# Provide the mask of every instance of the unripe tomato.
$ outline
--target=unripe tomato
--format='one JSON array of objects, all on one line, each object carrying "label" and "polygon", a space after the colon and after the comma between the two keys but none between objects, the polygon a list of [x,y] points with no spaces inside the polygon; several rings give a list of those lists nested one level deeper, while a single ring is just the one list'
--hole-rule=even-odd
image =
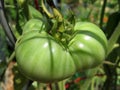
[{"label": "unripe tomato", "polygon": [[81,71],[87,69],[95,67],[102,63],[106,56],[107,50],[107,40],[102,30],[95,25],[91,23],[86,22],[82,23],[81,22],[77,22],[75,25],[74,30],[75,32],[72,39],[71,40],[68,45],[70,52],[73,58],[77,68],[77,71]]},{"label": "unripe tomato", "polygon": [[[44,28],[41,28],[42,26],[36,23],[38,22],[40,22],[36,20],[35,19],[35,24],[32,25],[32,22],[31,22],[27,24],[26,25],[23,30],[24,30],[23,34],[19,40],[16,43],[15,47],[16,59],[21,72],[30,79],[46,83],[56,82],[64,79],[71,76],[77,72],[78,71],[83,71],[83,70],[95,67],[101,64],[105,58],[107,53],[107,40],[102,30],[95,25],[91,23],[85,22],[84,23],[78,22],[75,25],[73,33],[70,40],[66,45],[56,39],[47,33],[45,32]],[[27,30],[28,28],[28,31],[24,31]]]},{"label": "unripe tomato", "polygon": [[24,34],[23,35],[19,41],[16,44],[15,50],[18,67],[19,67],[21,72],[30,79],[42,82],[54,82],[65,79],[66,78],[71,76],[72,75],[76,72],[76,68],[73,60],[72,57],[68,51],[57,41],[52,37],[43,31],[44,32],[35,31],[37,30],[28,32]]},{"label": "unripe tomato", "polygon": [[23,30],[23,34],[30,31],[35,30],[44,30],[45,29],[45,25],[42,19],[31,19],[24,25]]}]

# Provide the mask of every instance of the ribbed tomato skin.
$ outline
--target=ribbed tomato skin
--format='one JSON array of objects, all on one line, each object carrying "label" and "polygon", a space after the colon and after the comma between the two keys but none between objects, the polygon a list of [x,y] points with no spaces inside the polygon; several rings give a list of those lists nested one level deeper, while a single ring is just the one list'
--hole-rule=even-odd
[{"label": "ribbed tomato skin", "polygon": [[75,32],[72,39],[70,41],[68,45],[69,49],[70,52],[73,58],[77,68],[77,71],[81,71],[87,69],[95,67],[101,64],[105,58],[107,53],[107,40],[103,32],[99,27],[94,24],[86,22],[82,23],[81,22],[77,22],[74,28],[74,32]]},{"label": "ribbed tomato skin", "polygon": [[67,50],[63,48],[59,42],[58,42],[53,38],[46,33],[44,32],[32,31],[27,33],[22,36],[21,40],[18,41],[15,48],[16,57],[18,66],[21,72],[30,79],[42,82],[48,83],[52,82],[56,82],[60,80],[62,80],[73,75],[76,71],[76,68],[73,60],[72,57]]},{"label": "ribbed tomato skin", "polygon": [[[99,66],[103,61],[105,58],[107,54],[107,50],[108,44],[106,37],[104,33],[99,27],[94,24],[87,22],[77,22],[74,27],[73,33],[72,33],[71,37],[66,45],[64,44],[62,44],[62,42],[55,39],[56,38],[52,36],[43,30],[46,28],[40,28],[43,26],[36,24],[40,21],[34,20],[32,21],[37,22],[34,24],[28,22],[24,28],[23,30],[24,30],[23,34],[20,38],[16,43],[15,47],[15,51],[17,63],[20,70],[25,76],[32,80],[41,81],[39,82],[48,83],[57,82],[69,77],[76,73],[76,72],[81,71]],[[27,27],[29,27],[28,29],[27,31]]]}]

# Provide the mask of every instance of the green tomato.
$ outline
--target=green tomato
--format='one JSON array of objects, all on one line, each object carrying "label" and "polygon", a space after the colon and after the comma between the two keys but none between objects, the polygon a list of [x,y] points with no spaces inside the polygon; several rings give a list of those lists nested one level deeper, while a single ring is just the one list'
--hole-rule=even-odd
[{"label": "green tomato", "polygon": [[20,70],[23,74],[29,78],[29,79],[38,81],[46,83],[55,82],[62,80],[73,75],[76,71],[76,67],[72,58],[72,57],[68,51],[57,41],[52,37],[45,32],[44,31],[40,32],[35,30],[28,32],[23,35],[20,40],[17,41],[15,49],[17,63]]},{"label": "green tomato", "polygon": [[[85,22],[84,23],[78,22],[76,23],[74,28],[74,32],[68,44],[64,46],[60,41],[58,41],[43,30],[45,29],[40,27],[42,27],[41,24],[37,24],[38,22],[42,22],[41,21],[33,20],[29,23],[29,21],[25,26],[23,30],[24,32],[20,39],[16,42],[15,49],[17,63],[20,70],[25,76],[32,80],[34,80],[46,83],[56,82],[64,79],[71,76],[77,72],[78,71],[83,71],[83,70],[91,68],[96,67],[102,63],[105,58],[107,54],[107,40],[102,30],[95,25],[91,23]],[[32,23],[32,21],[34,21],[37,23]],[[26,31],[24,30],[28,30],[29,31]]]},{"label": "green tomato", "polygon": [[75,25],[74,30],[75,32],[72,39],[70,41],[68,45],[69,49],[70,52],[74,60],[75,64],[77,68],[77,71],[81,71],[87,69],[95,67],[101,64],[105,58],[107,53],[107,40],[102,30],[95,25],[91,23],[87,22],[82,22],[84,23],[78,22]]},{"label": "green tomato", "polygon": [[33,30],[44,30],[45,28],[44,22],[40,19],[31,19],[24,25],[23,30],[23,34]]}]

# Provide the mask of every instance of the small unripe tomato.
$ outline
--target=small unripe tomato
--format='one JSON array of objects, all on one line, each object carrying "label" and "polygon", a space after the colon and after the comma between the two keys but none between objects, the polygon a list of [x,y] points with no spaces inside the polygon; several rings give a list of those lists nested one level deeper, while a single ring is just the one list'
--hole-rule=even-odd
[{"label": "small unripe tomato", "polygon": [[35,30],[44,30],[45,29],[45,25],[42,19],[31,19],[24,25],[23,30],[23,34],[30,31]]},{"label": "small unripe tomato", "polygon": [[77,71],[81,71],[87,69],[95,67],[101,64],[105,58],[107,53],[107,40],[103,32],[99,27],[94,24],[87,22],[78,22],[75,24],[74,31],[75,32],[73,36],[73,37],[69,43],[68,46],[71,54],[73,58],[77,68]]}]

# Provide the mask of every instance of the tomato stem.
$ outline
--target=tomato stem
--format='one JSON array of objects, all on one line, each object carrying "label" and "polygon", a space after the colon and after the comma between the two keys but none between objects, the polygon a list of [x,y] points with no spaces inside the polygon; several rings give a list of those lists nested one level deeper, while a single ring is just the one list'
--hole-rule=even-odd
[{"label": "tomato stem", "polygon": [[114,67],[120,68],[120,66],[115,63],[113,63],[109,61],[105,61],[102,63],[112,66],[116,66]]},{"label": "tomato stem", "polygon": [[44,4],[43,0],[41,0],[41,4],[42,8],[46,14],[47,14],[49,18],[53,18],[53,16],[47,9]]},{"label": "tomato stem", "polygon": [[59,90],[66,90],[65,87],[65,80],[58,82],[58,84]]},{"label": "tomato stem", "polygon": [[13,59],[15,56],[15,51],[13,51],[13,52],[9,58],[7,62],[8,63],[13,60]]}]

